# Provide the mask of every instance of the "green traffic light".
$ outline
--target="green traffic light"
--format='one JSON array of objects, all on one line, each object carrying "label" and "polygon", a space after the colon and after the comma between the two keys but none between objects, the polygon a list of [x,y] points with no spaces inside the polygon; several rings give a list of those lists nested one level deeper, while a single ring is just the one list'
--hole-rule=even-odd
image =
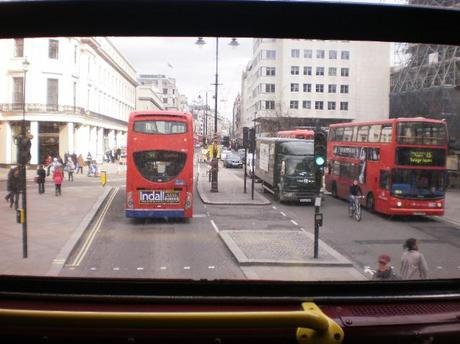
[{"label": "green traffic light", "polygon": [[320,156],[319,156],[315,158],[315,162],[317,166],[323,166],[325,162],[325,161],[324,157]]}]

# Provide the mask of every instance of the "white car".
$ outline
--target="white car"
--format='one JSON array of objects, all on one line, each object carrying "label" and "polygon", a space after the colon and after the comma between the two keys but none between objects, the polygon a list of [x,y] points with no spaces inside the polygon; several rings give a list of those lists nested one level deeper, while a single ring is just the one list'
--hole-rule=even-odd
[{"label": "white car", "polygon": [[231,154],[232,152],[229,150],[222,150],[220,157],[221,160],[224,161],[226,159],[227,155]]}]

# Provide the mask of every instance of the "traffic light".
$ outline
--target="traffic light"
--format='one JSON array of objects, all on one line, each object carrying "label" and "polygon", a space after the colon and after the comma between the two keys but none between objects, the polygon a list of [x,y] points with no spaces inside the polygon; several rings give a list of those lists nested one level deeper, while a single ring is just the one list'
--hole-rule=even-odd
[{"label": "traffic light", "polygon": [[243,127],[243,147],[245,148],[249,148],[249,128],[247,127]]},{"label": "traffic light", "polygon": [[255,145],[256,141],[255,132],[255,128],[250,128],[249,131],[249,135],[248,133],[249,139],[249,149],[251,153],[254,153],[255,151]]},{"label": "traffic light", "polygon": [[326,142],[326,136],[324,132],[320,131],[316,131],[314,137],[314,157],[315,167],[320,168],[324,167],[324,166],[326,162],[326,153],[327,149]]},{"label": "traffic light", "polygon": [[31,150],[31,140],[29,136],[22,137],[24,136],[20,135],[17,142],[18,144],[18,163],[21,165],[25,165],[29,163],[31,159],[30,148]]}]

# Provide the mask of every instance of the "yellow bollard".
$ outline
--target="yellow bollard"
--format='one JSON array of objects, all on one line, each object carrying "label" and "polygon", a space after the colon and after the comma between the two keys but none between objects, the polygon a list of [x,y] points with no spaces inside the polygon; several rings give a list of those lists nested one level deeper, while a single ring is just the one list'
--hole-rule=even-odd
[{"label": "yellow bollard", "polygon": [[101,182],[102,186],[105,186],[107,181],[106,171],[101,171]]}]

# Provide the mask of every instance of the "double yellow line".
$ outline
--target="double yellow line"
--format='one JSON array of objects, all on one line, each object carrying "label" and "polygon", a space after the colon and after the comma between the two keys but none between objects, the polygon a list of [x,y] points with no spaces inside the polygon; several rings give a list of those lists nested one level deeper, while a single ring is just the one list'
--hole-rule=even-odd
[{"label": "double yellow line", "polygon": [[73,262],[70,266],[79,266],[86,254],[102,224],[103,220],[111,205],[120,188],[116,187],[114,192],[110,195],[109,199],[103,209],[98,218],[96,222],[93,226],[87,238],[84,243]]}]

